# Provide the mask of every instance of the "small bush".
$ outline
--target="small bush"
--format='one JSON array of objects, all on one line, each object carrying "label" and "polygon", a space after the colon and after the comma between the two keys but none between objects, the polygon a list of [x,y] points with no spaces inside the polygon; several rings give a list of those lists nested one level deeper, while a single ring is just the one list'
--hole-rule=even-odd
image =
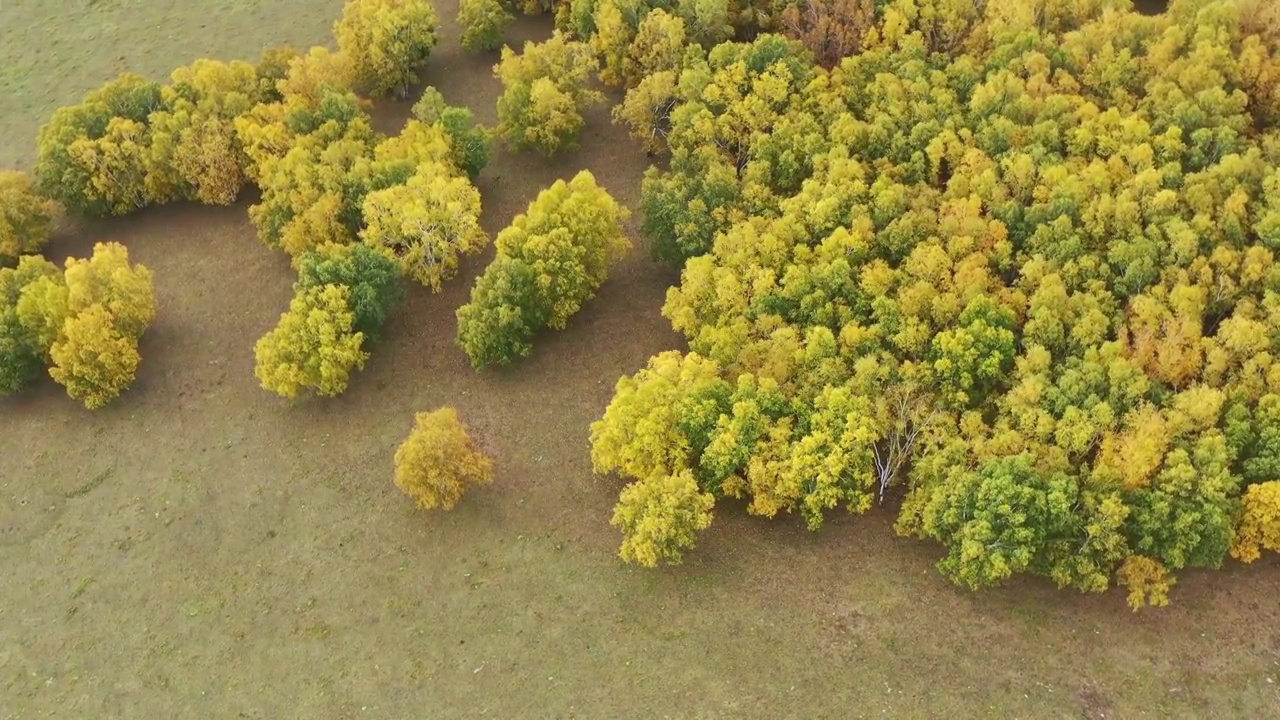
[{"label": "small bush", "polygon": [[0,171],[0,264],[13,263],[22,255],[38,253],[48,241],[54,221],[59,211],[57,203],[40,196],[36,191],[31,178],[24,173],[13,171]]},{"label": "small bush", "polygon": [[428,0],[350,0],[344,8],[343,15],[333,28],[341,53],[350,58],[358,83],[370,93],[377,96],[394,92],[402,98],[415,80],[418,68],[424,64],[437,41],[437,19],[434,9]]},{"label": "small bush", "polygon": [[451,510],[470,486],[491,483],[493,479],[492,462],[478,451],[453,408],[447,407],[433,412],[416,414],[413,430],[396,452],[394,481],[399,488],[414,499],[422,509],[441,508]]},{"label": "small bush", "polygon": [[502,46],[504,31],[514,18],[503,6],[499,0],[460,0],[457,21],[462,28],[461,43],[462,47],[469,52],[476,53],[494,50]]},{"label": "small bush", "polygon": [[264,388],[292,400],[305,389],[322,396],[335,396],[345,391],[352,369],[361,369],[368,355],[360,349],[365,336],[354,330],[355,316],[350,307],[350,289],[341,285],[325,285],[306,289],[294,297],[287,312],[282,315],[276,328],[259,340],[255,347],[256,374]]}]

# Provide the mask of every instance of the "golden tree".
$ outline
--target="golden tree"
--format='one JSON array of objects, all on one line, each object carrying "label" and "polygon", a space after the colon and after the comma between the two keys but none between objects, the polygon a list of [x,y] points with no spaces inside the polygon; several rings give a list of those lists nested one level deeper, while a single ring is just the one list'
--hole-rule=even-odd
[{"label": "golden tree", "polygon": [[354,331],[355,316],[349,304],[350,291],[346,286],[330,284],[305,289],[293,298],[288,311],[282,315],[276,328],[260,339],[255,346],[256,374],[264,388],[290,399],[307,389],[321,396],[335,396],[345,391],[352,370],[362,368],[368,356],[361,348],[364,338],[362,333]]},{"label": "golden tree", "polygon": [[434,9],[428,0],[349,0],[344,8],[342,17],[333,27],[341,53],[349,57],[358,83],[375,96],[394,92],[402,98],[415,80],[418,68],[426,61],[437,40],[437,19]]},{"label": "golden tree", "polygon": [[413,430],[396,452],[394,481],[399,488],[414,499],[421,508],[451,510],[470,486],[492,483],[493,477],[492,462],[479,451],[452,407],[446,407],[436,411],[416,414]]},{"label": "golden tree", "polygon": [[57,203],[38,194],[30,177],[24,173],[13,171],[0,171],[0,263],[14,262],[22,255],[38,253],[48,241],[59,207]]}]

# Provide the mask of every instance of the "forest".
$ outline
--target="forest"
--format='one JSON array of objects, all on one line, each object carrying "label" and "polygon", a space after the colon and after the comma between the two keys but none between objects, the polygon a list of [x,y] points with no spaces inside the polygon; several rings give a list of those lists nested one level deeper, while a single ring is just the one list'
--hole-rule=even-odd
[{"label": "forest", "polygon": [[[156,317],[152,272],[114,241],[60,267],[41,254],[63,218],[122,216],[178,201],[226,207],[253,193],[248,216],[263,244],[286,257],[296,274],[293,300],[251,350],[261,388],[291,401],[340,395],[377,350],[411,283],[436,294],[457,278],[460,262],[490,247],[476,181],[496,149],[555,157],[577,147],[589,108],[604,104],[650,157],[638,207],[625,208],[586,170],[548,186],[491,241],[496,253],[457,312],[457,348],[478,372],[518,372],[541,338],[570,326],[632,247],[627,221],[634,214],[652,256],[679,274],[660,311],[687,344],[653,356],[644,368],[619,380],[602,418],[583,429],[595,473],[621,487],[611,522],[621,534],[620,559],[646,567],[680,563],[719,512],[788,518],[818,532],[834,513],[894,508],[897,534],[938,543],[942,575],[974,591],[1030,574],[1084,593],[1125,587],[1132,608],[1167,604],[1178,573],[1280,552],[1280,116],[1280,6],[1263,0],[1173,0],[1164,14],[1139,14],[1129,0],[572,0],[461,0],[457,17],[466,51],[496,54],[498,124],[488,128],[433,89],[409,96],[438,41],[436,12],[428,0],[350,0],[333,28],[337,48],[269,49],[257,63],[203,59],[174,70],[166,83],[127,73],[54,113],[40,129],[33,172],[0,172],[0,393],[18,394],[46,375],[91,411],[109,405],[132,387],[142,361],[138,343]],[[470,487],[492,482],[494,469],[451,406],[419,414],[395,457],[395,484],[425,508],[452,508]],[[553,36],[513,49],[503,38],[517,14],[553,16]],[[413,116],[396,135],[373,129],[371,99],[411,103]]]}]

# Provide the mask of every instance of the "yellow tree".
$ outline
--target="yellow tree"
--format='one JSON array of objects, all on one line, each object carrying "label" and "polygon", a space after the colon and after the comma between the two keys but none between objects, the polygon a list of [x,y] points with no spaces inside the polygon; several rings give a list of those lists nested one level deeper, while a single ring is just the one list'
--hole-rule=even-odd
[{"label": "yellow tree", "polygon": [[38,194],[30,177],[24,173],[13,171],[0,171],[0,264],[14,262],[22,255],[38,253],[48,240],[60,208],[57,203]]},{"label": "yellow tree", "polygon": [[597,68],[596,59],[590,48],[582,43],[568,40],[558,31],[547,41],[537,44],[526,41],[523,53],[518,54],[509,48],[504,48],[499,64],[495,66],[495,74],[503,83],[503,92],[498,101],[499,132],[517,150],[536,150],[548,156],[559,150],[574,146],[579,132],[584,124],[581,113],[587,103],[602,99],[602,94],[589,89],[590,76]]},{"label": "yellow tree", "polygon": [[428,0],[349,0],[344,8],[342,17],[333,28],[341,53],[349,57],[358,83],[375,96],[394,92],[401,97],[405,96],[410,85],[416,81],[418,67],[424,64],[437,41],[437,19],[434,9]]},{"label": "yellow tree", "polygon": [[142,265],[130,265],[127,249],[118,242],[96,243],[92,256],[87,259],[68,259],[65,272],[65,284],[67,291],[67,307],[70,315],[77,315],[96,305],[102,306],[111,314],[115,326],[125,335],[136,340],[140,337],[155,318],[156,308],[151,270]]},{"label": "yellow tree", "polygon": [[360,234],[364,242],[385,252],[399,264],[404,274],[436,292],[457,273],[459,256],[479,253],[489,241],[480,224],[481,201],[479,193],[466,178],[454,175],[443,165],[426,163],[407,183],[371,193],[365,198],[363,209],[365,227]]},{"label": "yellow tree", "polygon": [[670,475],[659,475],[630,484],[622,492],[610,523],[620,529],[624,538],[619,553],[623,560],[651,568],[661,564],[680,564],[684,551],[693,547],[697,533],[709,527],[712,521],[713,495],[700,491],[691,471],[686,470]]},{"label": "yellow tree", "polygon": [[414,426],[409,435],[396,452],[394,479],[396,485],[416,501],[421,508],[451,510],[471,486],[491,483],[493,479],[492,462],[477,449],[466,428],[453,408],[446,407],[435,411],[416,414]]},{"label": "yellow tree", "polygon": [[503,45],[503,34],[506,28],[514,19],[499,0],[460,0],[457,20],[462,29],[460,41],[463,48],[469,52],[476,53],[495,50]]},{"label": "yellow tree", "polygon": [[53,363],[49,372],[53,379],[65,387],[69,396],[82,401],[89,410],[101,408],[116,398],[133,383],[140,360],[136,339],[119,327],[113,314],[103,305],[95,304],[67,320],[58,341],[53,344],[50,353]]},{"label": "yellow tree", "polygon": [[341,285],[325,285],[306,289],[293,298],[288,311],[282,315],[276,328],[259,340],[255,347],[256,374],[264,388],[287,398],[295,398],[301,391],[308,390],[322,396],[335,396],[345,391],[352,369],[361,369],[368,356],[361,348],[364,337],[362,333],[353,331],[355,316],[349,305],[349,288]]}]

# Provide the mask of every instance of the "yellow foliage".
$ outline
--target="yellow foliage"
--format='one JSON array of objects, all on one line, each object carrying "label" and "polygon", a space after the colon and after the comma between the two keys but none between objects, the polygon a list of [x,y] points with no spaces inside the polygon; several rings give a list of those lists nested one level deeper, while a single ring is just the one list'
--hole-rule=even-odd
[{"label": "yellow foliage", "polygon": [[622,492],[610,523],[621,530],[624,537],[619,554],[623,560],[651,568],[661,563],[680,564],[684,550],[693,548],[696,533],[709,527],[712,521],[713,495],[700,491],[691,471],[683,470],[671,475],[657,475],[628,485]]},{"label": "yellow foliage", "polygon": [[342,18],[333,27],[341,53],[349,57],[357,81],[373,95],[382,95],[394,90],[403,98],[409,85],[416,81],[416,70],[425,62],[437,40],[437,17],[429,0],[349,0],[344,7]]},{"label": "yellow foliage", "polygon": [[20,255],[38,253],[48,241],[54,221],[59,212],[58,204],[37,194],[29,176],[24,173],[13,171],[0,171],[0,263],[16,260]]},{"label": "yellow foliage", "polygon": [[1128,604],[1136,611],[1148,606],[1159,607],[1167,606],[1169,601],[1168,596],[1169,591],[1177,580],[1160,561],[1141,555],[1135,555],[1127,558],[1117,573],[1117,579],[1120,584],[1129,588]]},{"label": "yellow foliage", "polygon": [[242,161],[233,124],[220,118],[208,117],[198,124],[191,126],[184,135],[182,143],[176,148],[174,156],[174,167],[193,187],[195,200],[208,205],[230,205],[235,201],[247,179],[244,167],[247,163]]},{"label": "yellow foliage", "polygon": [[135,339],[141,336],[154,319],[156,311],[152,275],[149,269],[141,265],[130,265],[127,249],[119,243],[110,242],[95,244],[93,255],[88,259],[67,259],[65,275],[68,311],[74,316],[96,305],[102,305],[111,315],[115,326],[124,334]]},{"label": "yellow foliage", "polygon": [[52,378],[66,387],[68,395],[83,402],[89,410],[101,408],[117,397],[133,382],[140,359],[135,338],[118,327],[112,313],[103,305],[95,304],[66,321],[60,339],[53,344],[50,353],[54,365],[49,371]]},{"label": "yellow foliage", "polygon": [[349,288],[339,285],[325,285],[307,289],[294,297],[287,312],[283,314],[277,326],[255,345],[256,367],[255,372],[263,387],[284,397],[295,398],[302,390],[310,390],[322,396],[336,396],[346,389],[352,368],[361,369],[368,355],[361,350],[364,334],[353,331],[354,315],[349,306]]},{"label": "yellow foliage", "polygon": [[446,407],[433,412],[416,414],[414,428],[395,454],[395,484],[425,509],[441,508],[451,510],[470,486],[491,483],[493,479],[492,461],[479,452],[453,407]]},{"label": "yellow foliage", "polygon": [[1231,555],[1242,562],[1250,563],[1260,558],[1262,549],[1280,552],[1280,481],[1269,481],[1250,486],[1243,495],[1243,505],[1241,519],[1231,551]]},{"label": "yellow foliage", "polygon": [[326,89],[337,90],[349,90],[354,83],[354,72],[351,59],[347,54],[341,52],[335,53],[323,47],[316,46],[311,48],[306,55],[295,56],[289,63],[289,69],[286,77],[277,83],[277,89],[287,102],[301,103],[313,107],[320,102]]}]

